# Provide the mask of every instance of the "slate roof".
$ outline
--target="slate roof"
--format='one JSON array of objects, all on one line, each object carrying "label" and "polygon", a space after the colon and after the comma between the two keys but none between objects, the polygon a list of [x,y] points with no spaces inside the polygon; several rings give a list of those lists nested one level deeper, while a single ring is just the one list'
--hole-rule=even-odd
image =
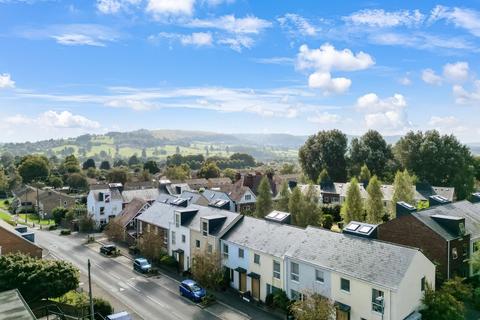
[{"label": "slate roof", "polygon": [[156,201],[148,208],[135,219],[166,229],[170,229],[169,228],[170,223],[173,222],[174,211],[180,207],[163,203]]},{"label": "slate roof", "polygon": [[224,185],[220,187],[220,190],[228,195],[233,201],[237,202],[241,201],[241,200],[243,196],[246,192],[251,191],[249,187],[238,184],[232,184],[228,185]]},{"label": "slate roof", "polygon": [[296,243],[286,254],[287,256],[323,267],[348,276],[393,289],[397,289],[406,273],[415,255],[419,252],[418,249],[396,245],[376,240],[362,238],[355,236],[312,227],[307,227],[302,236],[297,239]]},{"label": "slate roof", "polygon": [[218,200],[223,199],[221,200],[231,201],[230,197],[225,193],[221,191],[218,190],[206,189],[202,192],[202,195],[210,202],[215,201],[213,200]]},{"label": "slate roof", "polygon": [[125,208],[123,209],[115,220],[119,223],[124,227],[126,227],[135,217],[139,212],[147,203],[147,201],[138,198],[134,198],[130,203],[126,204]]},{"label": "slate roof", "polygon": [[123,202],[126,203],[130,202],[134,198],[139,198],[144,200],[151,201],[157,199],[160,194],[160,191],[156,188],[152,188],[148,189],[128,190],[122,192]]},{"label": "slate roof", "polygon": [[292,247],[304,233],[304,229],[298,228],[293,226],[281,224],[261,219],[246,216],[241,220],[222,238],[225,240],[235,244],[278,257],[282,257],[286,253],[288,249]]},{"label": "slate roof", "polygon": [[99,201],[99,193],[110,193],[111,195],[111,200],[123,200],[122,196],[119,190],[117,189],[111,189],[108,188],[104,189],[96,189],[89,192],[92,192],[95,200],[98,201]]},{"label": "slate roof", "polygon": [[201,231],[201,218],[204,217],[206,218],[210,216],[215,216],[215,218],[220,218],[218,217],[223,216],[226,218],[223,224],[216,229],[216,235],[226,230],[236,219],[240,218],[240,214],[226,210],[210,207],[203,206],[192,204],[187,207],[187,209],[198,209],[198,213],[192,218],[186,226],[193,230],[197,231]]},{"label": "slate roof", "polygon": [[332,270],[339,273],[390,288],[394,289],[398,288],[418,249],[396,245],[376,240],[362,238],[312,227],[300,228],[246,216],[241,220],[222,238],[226,241],[277,257],[287,256]]},{"label": "slate roof", "polygon": [[208,179],[208,184],[210,188],[215,187],[219,187],[224,185],[228,185],[232,184],[232,182],[230,178],[226,177],[220,177],[218,178],[212,178]]},{"label": "slate roof", "polygon": [[431,216],[436,215],[449,216],[465,218],[465,228],[467,233],[470,233],[472,239],[480,237],[480,203],[475,204],[465,200],[448,204],[435,206],[428,209],[413,213],[412,215],[445,239],[450,240],[457,238],[457,236],[451,234],[437,223]]},{"label": "slate roof", "polygon": [[36,320],[36,318],[28,305],[24,300],[20,293],[17,289],[1,292],[0,293],[0,319],[29,320]]},{"label": "slate roof", "polygon": [[188,190],[184,190],[179,197],[183,199],[187,199],[190,204],[198,204],[201,199],[204,199],[204,202],[207,203],[209,202],[208,199],[203,196],[203,194],[202,194],[197,191],[191,190],[193,191]]},{"label": "slate roof", "polygon": [[164,203],[170,203],[175,200],[179,198],[177,197],[172,195],[161,193],[160,193],[156,200],[156,201]]}]

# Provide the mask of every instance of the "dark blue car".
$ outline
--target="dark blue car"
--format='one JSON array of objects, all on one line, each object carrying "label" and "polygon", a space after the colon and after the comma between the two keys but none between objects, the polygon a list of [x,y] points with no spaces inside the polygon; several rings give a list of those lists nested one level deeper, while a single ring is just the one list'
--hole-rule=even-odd
[{"label": "dark blue car", "polygon": [[181,282],[179,289],[181,295],[186,297],[194,301],[195,302],[199,302],[204,298],[206,294],[206,290],[200,287],[195,281],[189,279]]}]

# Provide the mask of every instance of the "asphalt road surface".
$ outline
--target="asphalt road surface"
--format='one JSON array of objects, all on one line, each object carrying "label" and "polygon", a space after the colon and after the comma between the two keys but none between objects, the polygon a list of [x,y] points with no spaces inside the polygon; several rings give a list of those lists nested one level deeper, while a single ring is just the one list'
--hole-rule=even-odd
[{"label": "asphalt road surface", "polygon": [[71,236],[64,237],[52,232],[37,230],[36,235],[36,242],[56,258],[71,262],[80,269],[82,273],[87,274],[87,259],[91,261],[92,280],[95,284],[111,294],[122,303],[146,320],[168,319],[177,320],[193,319],[197,320],[220,319],[213,313],[200,308],[184,298],[170,288],[163,287],[156,283],[133,271],[129,260],[123,257],[113,259],[103,256],[84,245],[82,239]]}]

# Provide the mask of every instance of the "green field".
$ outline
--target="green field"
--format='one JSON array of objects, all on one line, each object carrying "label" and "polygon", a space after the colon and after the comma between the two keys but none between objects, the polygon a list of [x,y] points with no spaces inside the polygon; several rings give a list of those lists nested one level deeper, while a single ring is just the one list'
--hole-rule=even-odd
[{"label": "green field", "polygon": [[11,224],[13,223],[13,220],[11,215],[7,213],[0,211],[0,219],[5,221]]},{"label": "green field", "polygon": [[[19,218],[17,222],[20,223],[26,223],[26,221],[31,223],[35,223],[38,224],[38,219],[37,215],[33,214],[18,214]],[[55,223],[53,219],[44,219],[40,220],[40,225],[54,225]]]}]

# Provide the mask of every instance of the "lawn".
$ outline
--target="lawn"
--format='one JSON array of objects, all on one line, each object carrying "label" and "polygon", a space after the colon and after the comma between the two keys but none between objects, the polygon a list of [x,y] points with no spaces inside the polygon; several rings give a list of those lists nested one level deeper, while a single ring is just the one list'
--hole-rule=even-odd
[{"label": "lawn", "polygon": [[11,203],[13,199],[14,198],[10,198],[8,199],[0,200],[0,209],[2,209],[8,211],[9,205],[10,204],[6,204],[5,201],[8,201],[8,203]]},{"label": "lawn", "polygon": [[[33,223],[38,223],[38,216],[35,214],[19,214],[18,217],[19,215],[18,223],[25,223],[26,220]],[[41,220],[40,221],[40,225],[51,225],[55,224],[54,220],[52,219],[43,219]]]},{"label": "lawn", "polygon": [[0,211],[0,219],[5,221],[9,223],[13,223],[13,220],[11,215],[7,213],[3,212]]}]

